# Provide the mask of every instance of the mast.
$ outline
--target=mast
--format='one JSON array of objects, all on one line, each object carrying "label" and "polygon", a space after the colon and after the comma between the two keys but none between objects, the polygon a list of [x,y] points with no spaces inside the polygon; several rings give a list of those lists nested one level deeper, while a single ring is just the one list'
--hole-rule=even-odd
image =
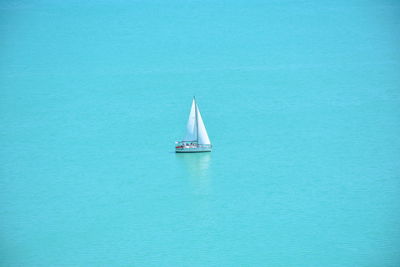
[{"label": "mast", "polygon": [[199,140],[198,133],[198,123],[197,108],[197,103],[195,97],[195,96],[193,97],[195,104],[195,118],[196,134],[196,141],[198,144],[198,138]]}]

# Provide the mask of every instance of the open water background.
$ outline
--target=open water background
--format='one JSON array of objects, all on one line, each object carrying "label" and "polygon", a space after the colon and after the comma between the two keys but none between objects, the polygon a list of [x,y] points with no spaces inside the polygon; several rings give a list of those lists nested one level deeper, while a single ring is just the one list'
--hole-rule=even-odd
[{"label": "open water background", "polygon": [[[0,266],[341,266],[400,266],[400,2],[383,0],[349,1],[2,1],[0,7]],[[173,152],[174,141],[182,138],[193,94],[197,99],[214,148],[213,153],[177,155]]]}]

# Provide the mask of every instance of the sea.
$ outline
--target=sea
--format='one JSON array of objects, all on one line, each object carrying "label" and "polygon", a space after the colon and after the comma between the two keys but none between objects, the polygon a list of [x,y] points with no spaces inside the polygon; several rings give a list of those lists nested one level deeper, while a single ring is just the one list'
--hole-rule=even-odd
[{"label": "sea", "polygon": [[[72,1],[50,0],[0,0],[0,266],[152,266],[195,267],[199,266],[338,267],[398,267],[400,261],[400,2],[388,0],[348,0],[328,1],[312,0],[228,1],[190,0],[150,1],[106,0]],[[175,154],[174,143],[184,138],[192,97],[195,96],[213,146],[212,153]]]}]

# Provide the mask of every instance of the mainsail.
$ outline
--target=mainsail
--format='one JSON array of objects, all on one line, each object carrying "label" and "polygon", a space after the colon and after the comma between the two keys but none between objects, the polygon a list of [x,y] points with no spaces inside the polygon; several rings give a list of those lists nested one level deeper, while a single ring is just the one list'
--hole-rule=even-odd
[{"label": "mainsail", "polygon": [[187,141],[197,141],[198,144],[211,144],[203,121],[198,107],[196,103],[195,99],[193,99],[190,113],[187,125],[187,132],[184,140]]},{"label": "mainsail", "polygon": [[196,104],[194,99],[193,98],[191,109],[189,116],[189,118],[187,124],[187,130],[186,135],[184,139],[186,141],[193,141],[197,140],[197,132],[196,113]]}]

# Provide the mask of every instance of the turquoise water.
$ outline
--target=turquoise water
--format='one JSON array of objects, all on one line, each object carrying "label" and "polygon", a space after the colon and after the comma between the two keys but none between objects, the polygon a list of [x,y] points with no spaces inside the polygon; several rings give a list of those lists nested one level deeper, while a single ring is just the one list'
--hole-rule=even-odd
[{"label": "turquoise water", "polygon": [[[393,1],[157,1],[0,1],[0,265],[5,266],[339,266],[399,266],[400,262],[400,29],[400,2]],[[197,99],[215,151],[208,154],[174,154],[174,141],[182,138],[193,94]]]}]

